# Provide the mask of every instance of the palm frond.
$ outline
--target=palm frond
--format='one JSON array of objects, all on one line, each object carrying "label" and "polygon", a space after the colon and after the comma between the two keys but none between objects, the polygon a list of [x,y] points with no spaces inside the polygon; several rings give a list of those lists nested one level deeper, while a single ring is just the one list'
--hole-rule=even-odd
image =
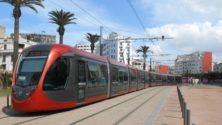
[{"label": "palm frond", "polygon": [[62,26],[73,23],[73,24],[77,24],[76,23],[72,21],[76,19],[75,17],[74,19],[74,14],[70,12],[66,12],[62,10],[58,11],[59,10],[56,10],[54,11],[49,12],[50,22],[50,23],[54,23],[60,26]]},{"label": "palm frond", "polygon": [[30,4],[25,5],[28,7],[37,13],[38,13],[37,9],[32,5]]},{"label": "palm frond", "polygon": [[96,34],[95,35],[90,33],[87,33],[86,35],[86,39],[91,43],[96,43],[99,39],[100,36]]},{"label": "palm frond", "polygon": [[44,5],[42,3],[43,0],[0,0],[0,2],[3,2],[11,4],[12,6],[23,7],[27,7],[35,11],[36,12],[37,12],[37,8],[36,10],[35,6],[39,6],[44,8]]},{"label": "palm frond", "polygon": [[138,53],[143,53],[144,56],[148,54],[146,53],[150,51],[149,48],[149,46],[141,46],[139,50],[138,48],[136,51]]},{"label": "palm frond", "polygon": [[13,6],[14,6],[14,4],[13,0],[0,0],[0,2],[2,2],[10,4]]}]

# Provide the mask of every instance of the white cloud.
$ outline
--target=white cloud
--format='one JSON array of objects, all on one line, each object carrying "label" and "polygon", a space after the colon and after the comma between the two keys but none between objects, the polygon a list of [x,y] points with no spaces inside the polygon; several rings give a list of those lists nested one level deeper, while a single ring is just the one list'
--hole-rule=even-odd
[{"label": "white cloud", "polygon": [[158,55],[158,54],[162,54],[162,50],[160,46],[155,44],[150,44],[152,45],[147,45],[149,46],[151,51],[153,52],[151,53]]},{"label": "white cloud", "polygon": [[[152,36],[159,36],[164,35],[167,37],[173,37],[173,39],[167,39],[162,42],[157,43],[160,47],[159,51],[160,50],[165,53],[172,53],[181,54],[190,53],[196,51],[212,51],[214,54],[219,55],[217,54],[222,54],[222,48],[221,50],[222,42],[222,25],[221,21],[217,21],[219,22],[215,25],[209,22],[200,23],[184,24],[170,24],[164,25],[160,27],[154,28],[147,28],[147,32]],[[157,50],[158,52],[158,48],[156,48]],[[219,57],[216,58],[219,59]]]},{"label": "white cloud", "polygon": [[138,4],[139,4],[140,8],[148,12],[146,17],[150,24],[154,25],[155,26],[159,24],[176,23],[185,23],[202,22],[209,21],[214,23],[215,22],[222,18],[222,7],[221,9],[222,1],[220,0],[163,0],[140,0]]}]

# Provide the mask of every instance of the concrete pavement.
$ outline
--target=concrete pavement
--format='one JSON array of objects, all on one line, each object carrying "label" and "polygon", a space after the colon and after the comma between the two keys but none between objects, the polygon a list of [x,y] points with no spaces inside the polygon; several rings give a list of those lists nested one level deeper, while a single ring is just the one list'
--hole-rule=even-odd
[{"label": "concrete pavement", "polygon": [[193,123],[197,125],[221,125],[222,123],[222,107],[221,109],[222,103],[222,87],[212,86],[201,85],[199,86],[185,86],[181,87],[181,91],[187,104],[187,105],[191,112],[191,124]]},{"label": "concrete pavement", "polygon": [[[10,109],[5,108],[6,104],[6,97],[0,97],[0,107],[3,111],[0,111],[0,125],[37,125],[41,124],[54,125],[86,125],[90,124],[99,125],[151,125],[182,125],[183,121],[177,93],[176,86],[161,86],[157,87],[153,87],[131,93],[96,103],[73,109],[60,111],[51,112],[43,113],[23,113],[15,112]],[[188,107],[191,111],[191,123],[195,123],[197,125],[220,125],[222,122],[222,108],[220,107],[222,104],[222,87],[206,86],[184,86],[180,88],[184,97]]]},{"label": "concrete pavement", "polygon": [[[45,113],[20,113],[22,114],[13,113],[7,116],[7,113],[0,117],[0,124],[3,125],[31,125],[29,124],[36,125],[42,124],[53,125],[73,125],[71,124],[86,125],[90,124],[99,125],[111,125],[115,124],[128,125],[143,125],[147,123],[152,124],[158,116],[158,110],[162,107],[158,107],[162,102],[169,94],[172,89],[171,87],[162,86],[160,87],[153,87],[131,93],[96,103],[81,107],[69,110]],[[6,112],[13,112],[9,109],[6,110],[3,106],[3,108]]]},{"label": "concrete pavement", "polygon": [[155,125],[183,125],[183,121],[182,114],[179,101],[176,87],[171,88],[173,89],[170,94],[166,99],[166,102],[161,111],[159,114],[159,116],[157,120],[155,121]]}]

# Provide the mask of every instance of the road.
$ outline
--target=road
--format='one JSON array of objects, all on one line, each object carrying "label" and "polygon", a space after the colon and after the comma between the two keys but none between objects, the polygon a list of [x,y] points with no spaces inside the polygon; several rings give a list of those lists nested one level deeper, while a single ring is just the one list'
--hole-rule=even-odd
[{"label": "road", "polygon": [[164,105],[166,100],[170,93],[173,89],[173,86],[161,86],[159,87],[153,87],[138,91],[128,94],[99,102],[84,106],[78,108],[60,111],[49,112],[41,113],[22,113],[16,112],[10,109],[5,107],[6,101],[5,97],[0,97],[0,107],[2,110],[0,113],[0,125],[38,125],[42,124],[53,125],[90,125],[88,124],[98,125],[145,125],[143,124],[149,125],[154,124],[156,119],[158,118],[159,113]]}]

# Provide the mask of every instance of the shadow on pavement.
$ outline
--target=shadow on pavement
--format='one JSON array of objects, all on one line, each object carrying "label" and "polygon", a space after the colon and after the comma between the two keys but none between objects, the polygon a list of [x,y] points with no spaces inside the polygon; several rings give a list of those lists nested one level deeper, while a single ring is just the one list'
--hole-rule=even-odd
[{"label": "shadow on pavement", "polygon": [[22,112],[16,111],[11,107],[6,107],[6,106],[2,108],[2,112],[8,116],[4,116],[7,117],[26,117],[41,116],[46,116],[55,114],[68,111],[73,110],[73,108],[71,109],[67,109],[54,111],[50,111],[36,112]]}]

